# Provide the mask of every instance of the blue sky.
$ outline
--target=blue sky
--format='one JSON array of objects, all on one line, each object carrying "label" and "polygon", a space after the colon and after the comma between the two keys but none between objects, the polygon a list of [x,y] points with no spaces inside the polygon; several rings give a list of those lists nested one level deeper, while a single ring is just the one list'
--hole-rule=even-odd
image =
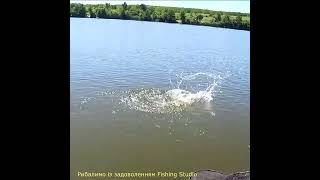
[{"label": "blue sky", "polygon": [[196,1],[181,1],[183,0],[175,1],[170,1],[166,0],[160,1],[156,1],[146,0],[142,1],[130,0],[124,1],[120,0],[114,1],[104,0],[106,1],[85,0],[70,0],[71,3],[76,2],[82,3],[85,4],[96,4],[100,3],[121,4],[125,2],[128,4],[141,4],[163,6],[179,7],[194,8],[206,9],[222,11],[241,12],[250,13],[250,1],[248,0],[238,0],[234,1],[230,0],[219,1],[219,0],[204,1],[200,0]]}]

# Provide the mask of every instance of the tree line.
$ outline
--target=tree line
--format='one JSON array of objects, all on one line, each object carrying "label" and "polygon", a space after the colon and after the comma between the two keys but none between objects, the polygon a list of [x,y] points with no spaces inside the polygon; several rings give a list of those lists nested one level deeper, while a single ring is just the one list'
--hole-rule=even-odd
[{"label": "tree line", "polygon": [[151,6],[143,4],[137,5],[128,5],[124,2],[123,4],[119,5],[110,5],[109,3],[103,4],[90,4],[70,3],[70,16],[73,17],[101,18],[110,19],[124,19],[131,20],[150,21],[174,23],[211,26],[245,30],[250,30],[250,14],[245,13],[229,12],[216,11],[200,9],[189,8],[171,7],[155,6]]}]

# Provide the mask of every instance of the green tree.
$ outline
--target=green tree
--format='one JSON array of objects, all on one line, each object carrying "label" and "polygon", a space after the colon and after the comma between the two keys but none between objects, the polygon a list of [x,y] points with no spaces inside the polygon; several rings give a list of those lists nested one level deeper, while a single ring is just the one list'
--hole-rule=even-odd
[{"label": "green tree", "polygon": [[126,10],[122,9],[120,15],[122,19],[128,19],[128,14]]},{"label": "green tree", "polygon": [[230,23],[230,19],[229,15],[224,15],[223,20],[222,18],[223,23]]},{"label": "green tree", "polygon": [[146,11],[147,10],[147,6],[144,4],[140,4],[140,6],[141,10]]},{"label": "green tree", "polygon": [[215,17],[215,22],[220,22],[221,20],[221,15],[222,14],[219,13],[215,14],[215,15],[214,19]]},{"label": "green tree", "polygon": [[200,24],[201,20],[203,19],[203,15],[200,14],[196,14],[192,13],[191,15],[191,19],[190,23],[193,24]]},{"label": "green tree", "polygon": [[110,18],[121,19],[122,19],[121,15],[121,11],[113,9],[109,11],[108,15]]},{"label": "green tree", "polygon": [[181,23],[184,24],[186,20],[185,12],[183,11],[181,11],[180,14]]},{"label": "green tree", "polygon": [[159,21],[159,13],[157,11],[153,11],[150,16],[151,16],[151,20],[154,21]]},{"label": "green tree", "polygon": [[165,10],[163,16],[164,22],[172,23],[176,22],[176,19],[174,11],[171,9],[170,10],[166,9]]},{"label": "green tree", "polygon": [[88,9],[88,17],[93,18],[97,17],[96,16],[96,15],[93,11],[92,7],[90,6]]},{"label": "green tree", "polygon": [[151,19],[151,12],[148,10],[144,11],[140,11],[139,14],[138,18],[139,16],[139,20],[146,21],[150,21]]},{"label": "green tree", "polygon": [[105,9],[101,7],[99,7],[96,12],[96,17],[101,18],[107,18],[107,14]]},{"label": "green tree", "polygon": [[241,24],[242,22],[242,17],[241,16],[237,16],[236,18],[236,22],[237,24]]},{"label": "green tree", "polygon": [[117,9],[117,6],[115,5],[110,5],[111,9]]},{"label": "green tree", "polygon": [[71,17],[86,17],[86,10],[83,4],[78,3],[74,3],[70,5],[70,13]]},{"label": "green tree", "polygon": [[127,8],[128,10],[127,5],[125,1],[122,5],[122,7],[120,15],[123,19],[128,19],[128,13]]},{"label": "green tree", "polygon": [[128,13],[130,17],[134,18],[135,20],[135,16],[136,18],[139,14],[139,10],[140,11],[139,7],[135,5],[133,5],[130,9]]},{"label": "green tree", "polygon": [[169,7],[153,6],[146,6],[145,4],[135,5],[127,5],[125,2],[121,5],[110,5],[109,3],[103,4],[97,4],[93,5],[87,4],[85,5],[77,3],[70,3],[70,17],[88,17],[95,18],[93,17],[104,18],[131,19],[137,20],[150,21],[158,21],[172,23],[176,23],[176,13],[183,24],[203,24],[203,17],[209,17],[212,26],[231,28],[239,29],[250,30],[250,14],[246,13],[242,13],[226,12],[206,10],[190,8]]},{"label": "green tree", "polygon": [[145,19],[143,20],[150,21],[151,21],[151,17],[152,11],[151,9],[147,9],[145,12]]},{"label": "green tree", "polygon": [[202,14],[198,14],[196,17],[196,20],[198,24],[200,23],[203,18],[203,15]]},{"label": "green tree", "polygon": [[125,2],[122,4],[123,10],[127,10],[127,3]]},{"label": "green tree", "polygon": [[79,16],[82,17],[86,17],[86,12],[85,7],[81,4],[79,8]]}]

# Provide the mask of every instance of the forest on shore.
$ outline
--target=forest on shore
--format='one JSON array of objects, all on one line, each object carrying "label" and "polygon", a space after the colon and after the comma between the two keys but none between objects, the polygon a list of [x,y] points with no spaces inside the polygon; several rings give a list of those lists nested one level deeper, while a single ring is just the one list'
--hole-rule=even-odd
[{"label": "forest on shore", "polygon": [[115,5],[110,5],[109,3],[103,4],[92,4],[70,3],[70,16],[73,17],[92,18],[115,19],[136,20],[145,21],[149,21],[173,23],[210,26],[244,30],[250,30],[250,14],[246,13],[232,12],[217,11],[202,9],[189,8],[173,7],[155,6],[151,6],[143,4],[137,5],[128,5],[124,2],[123,4]]}]

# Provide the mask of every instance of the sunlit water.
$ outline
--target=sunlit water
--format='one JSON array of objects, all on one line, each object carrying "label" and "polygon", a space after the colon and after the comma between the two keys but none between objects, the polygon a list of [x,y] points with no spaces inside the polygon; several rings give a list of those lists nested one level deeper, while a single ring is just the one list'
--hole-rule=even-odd
[{"label": "sunlit water", "polygon": [[239,171],[245,171],[250,169],[249,142],[250,72],[249,66],[250,56],[250,35],[248,31],[233,30],[220,28],[148,22],[116,20],[71,18],[71,60],[71,74],[70,78],[71,94],[70,114],[71,120],[71,179],[80,179],[77,175],[77,171],[106,172],[147,172],[168,171],[172,172],[181,171],[188,172],[203,169],[212,169],[228,173]]}]

